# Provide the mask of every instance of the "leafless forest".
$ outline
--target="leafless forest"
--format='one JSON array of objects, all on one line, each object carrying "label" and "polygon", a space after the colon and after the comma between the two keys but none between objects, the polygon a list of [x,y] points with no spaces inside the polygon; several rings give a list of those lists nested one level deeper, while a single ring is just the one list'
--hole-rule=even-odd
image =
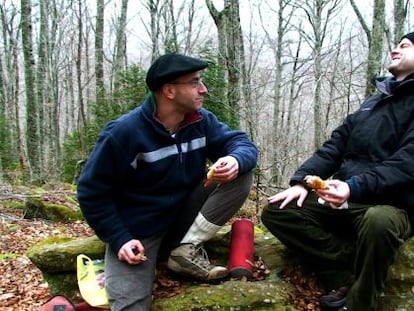
[{"label": "leafless forest", "polygon": [[[176,51],[195,56],[208,56],[218,69],[213,78],[207,79],[212,106],[217,101],[237,125],[248,133],[261,149],[256,181],[265,196],[278,187],[284,187],[294,169],[325,140],[346,115],[357,109],[364,97],[374,91],[369,82],[374,75],[385,75],[389,52],[404,33],[414,31],[413,21],[414,3],[407,0],[206,0],[0,0],[0,28],[2,32],[0,47],[0,169],[2,182],[17,183],[63,181],[66,168],[75,175],[78,163],[87,158],[95,138],[89,128],[115,117],[127,102],[139,105],[145,90],[143,77],[146,69],[154,58],[168,51]],[[134,68],[138,70],[132,90],[124,86]]]}]

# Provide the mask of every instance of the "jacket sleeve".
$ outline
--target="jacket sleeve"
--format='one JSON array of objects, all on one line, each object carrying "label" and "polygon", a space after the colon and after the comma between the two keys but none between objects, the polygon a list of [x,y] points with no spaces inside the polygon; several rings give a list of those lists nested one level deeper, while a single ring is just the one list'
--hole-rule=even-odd
[{"label": "jacket sleeve", "polygon": [[203,116],[207,119],[206,125],[207,151],[207,157],[214,162],[219,158],[225,156],[232,156],[237,159],[239,166],[239,174],[242,174],[252,170],[257,165],[258,150],[255,144],[253,143],[245,132],[238,130],[232,130],[225,124],[219,121],[212,113],[209,112]]},{"label": "jacket sleeve", "polygon": [[133,238],[124,225],[117,211],[113,195],[116,186],[122,173],[125,169],[116,165],[126,162],[118,158],[124,155],[121,149],[112,138],[109,134],[104,132],[100,137],[83,170],[78,182],[77,189],[77,194],[80,207],[85,219],[101,240],[109,244],[116,254],[122,245]]},{"label": "jacket sleeve", "polygon": [[292,186],[296,184],[306,185],[303,178],[307,175],[317,175],[324,179],[331,177],[336,172],[337,172],[342,162],[349,136],[350,131],[352,127],[352,121],[353,115],[349,115],[340,126],[333,131],[331,137],[309,158],[301,165],[291,178],[289,184]]}]

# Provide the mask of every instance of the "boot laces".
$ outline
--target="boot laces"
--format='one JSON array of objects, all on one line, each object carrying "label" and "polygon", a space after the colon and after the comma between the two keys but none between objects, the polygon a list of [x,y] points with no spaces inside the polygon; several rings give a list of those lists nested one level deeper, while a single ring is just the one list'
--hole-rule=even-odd
[{"label": "boot laces", "polygon": [[193,263],[198,265],[199,266],[208,270],[211,266],[206,250],[201,246],[203,245],[193,245],[192,248],[191,259]]}]

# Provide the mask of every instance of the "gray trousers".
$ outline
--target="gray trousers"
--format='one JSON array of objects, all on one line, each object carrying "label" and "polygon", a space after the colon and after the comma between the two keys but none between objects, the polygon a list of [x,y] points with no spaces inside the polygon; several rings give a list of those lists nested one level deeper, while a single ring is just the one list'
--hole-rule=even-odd
[{"label": "gray trousers", "polygon": [[279,204],[271,204],[264,209],[261,216],[263,223],[278,239],[299,256],[300,260],[316,274],[328,290],[337,288],[344,285],[351,286],[346,299],[346,306],[353,311],[364,311],[377,310],[377,298],[383,289],[389,268],[399,247],[411,234],[411,224],[405,211],[389,205],[372,205],[349,204],[349,209],[333,209],[327,204],[318,204],[316,194],[310,193],[302,208],[298,208],[295,201],[284,209],[279,209]]},{"label": "gray trousers", "polygon": [[250,191],[253,180],[253,173],[249,172],[228,183],[206,187],[201,184],[194,190],[169,231],[151,237],[139,238],[145,249],[148,260],[138,265],[132,265],[118,260],[117,255],[107,245],[105,257],[106,288],[112,311],[145,311],[150,310],[152,299],[152,292],[157,258],[169,255],[170,251],[179,245],[181,240],[184,236],[199,212],[211,223],[222,226],[242,207]]}]

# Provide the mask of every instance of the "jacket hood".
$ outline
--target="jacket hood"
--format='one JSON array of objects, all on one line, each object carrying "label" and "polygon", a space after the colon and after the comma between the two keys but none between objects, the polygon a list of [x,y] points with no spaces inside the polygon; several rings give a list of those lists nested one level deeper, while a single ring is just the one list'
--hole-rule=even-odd
[{"label": "jacket hood", "polygon": [[414,82],[414,73],[409,74],[404,80],[400,81],[395,80],[394,76],[390,76],[376,77],[373,82],[378,90],[378,91],[386,95],[393,95],[397,90],[397,92],[408,89],[411,92]]}]

